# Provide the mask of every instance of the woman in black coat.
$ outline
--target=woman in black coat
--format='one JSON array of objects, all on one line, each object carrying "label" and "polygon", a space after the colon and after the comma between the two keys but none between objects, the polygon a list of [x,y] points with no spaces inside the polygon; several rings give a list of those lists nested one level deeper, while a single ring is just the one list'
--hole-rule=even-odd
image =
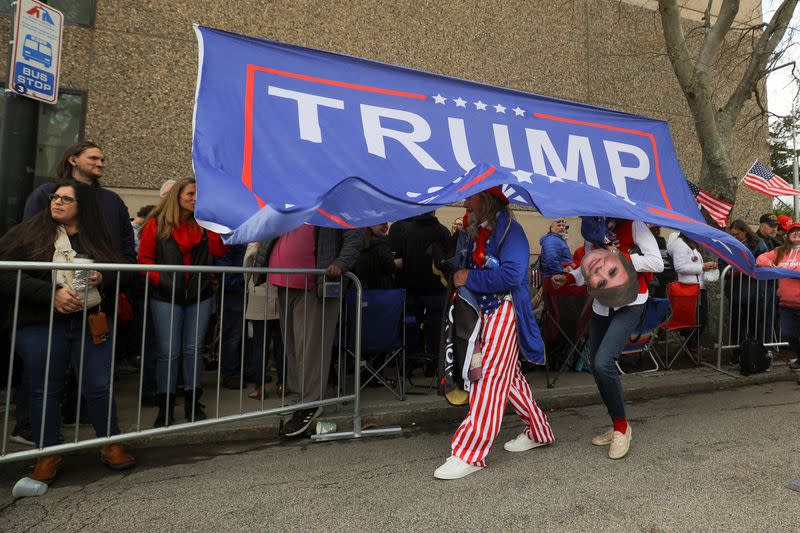
[{"label": "woman in black coat", "polygon": [[352,271],[362,283],[363,290],[385,290],[394,288],[394,282],[395,262],[391,250],[391,245],[387,234],[388,224],[384,223],[364,229],[362,249]]}]

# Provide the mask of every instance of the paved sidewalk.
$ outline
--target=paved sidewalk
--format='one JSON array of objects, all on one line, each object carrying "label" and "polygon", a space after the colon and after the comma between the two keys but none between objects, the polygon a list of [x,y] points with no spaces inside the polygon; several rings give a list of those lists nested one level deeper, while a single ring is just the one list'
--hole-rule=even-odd
[{"label": "paved sidewalk", "polygon": [[[798,376],[787,369],[785,361],[776,361],[774,367],[767,372],[746,377],[740,376],[734,367],[727,369],[733,376],[705,367],[697,367],[643,374],[630,374],[622,376],[626,400],[631,401],[734,388],[769,382],[796,380]],[[440,421],[444,423],[463,418],[466,407],[452,407],[429,386],[433,379],[415,375],[414,382],[419,386],[409,389],[406,401],[398,401],[387,389],[366,387],[362,392],[362,427],[396,426],[408,427],[425,422]],[[281,418],[272,414],[257,418],[154,436],[145,437],[131,444],[136,447],[207,442],[220,442],[261,438],[275,439]],[[544,370],[536,370],[526,374],[537,401],[546,412],[600,403],[600,398],[591,375],[585,372],[563,372],[555,387],[547,390]],[[263,402],[248,398],[249,387],[240,395],[239,391],[221,389],[219,400],[219,415],[223,416],[275,408],[281,405],[280,398],[274,397],[274,384],[268,384],[269,397]],[[137,425],[138,375],[121,376],[115,386],[120,424],[123,432],[136,431]],[[352,403],[326,407],[321,419],[336,422],[339,431],[352,429]],[[216,372],[206,372],[202,378],[207,388],[203,400],[210,418],[217,417]],[[141,410],[141,429],[149,429],[156,415],[156,408],[146,407]],[[179,396],[176,408],[176,423],[183,422],[183,399]],[[93,437],[91,426],[81,425],[81,439]],[[64,436],[69,441],[73,435],[71,426],[64,428]],[[12,443],[10,450],[21,449]]]}]

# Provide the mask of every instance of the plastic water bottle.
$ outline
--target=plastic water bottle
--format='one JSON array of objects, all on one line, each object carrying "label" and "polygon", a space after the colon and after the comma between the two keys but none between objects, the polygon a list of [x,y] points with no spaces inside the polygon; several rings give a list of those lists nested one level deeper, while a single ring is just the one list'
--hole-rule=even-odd
[{"label": "plastic water bottle", "polygon": [[[90,269],[80,269],[74,271],[73,288],[78,294],[81,299],[83,298],[83,294],[86,289],[90,272]],[[88,256],[79,254],[73,259],[73,263],[78,264],[92,264],[93,262]]]},{"label": "plastic water bottle", "polygon": [[38,496],[43,495],[48,489],[48,484],[27,477],[23,477],[15,484],[12,490],[12,496],[17,498],[21,497]]},{"label": "plastic water bottle", "polygon": [[492,269],[497,268],[501,265],[500,264],[499,260],[495,257],[493,256],[487,255],[484,260],[484,268],[487,269]]}]

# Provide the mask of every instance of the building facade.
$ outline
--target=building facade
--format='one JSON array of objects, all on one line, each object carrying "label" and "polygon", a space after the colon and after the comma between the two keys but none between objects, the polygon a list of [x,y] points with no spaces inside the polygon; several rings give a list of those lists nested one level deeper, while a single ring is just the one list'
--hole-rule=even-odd
[{"label": "building facade", "polygon": [[[312,47],[657,118],[668,121],[683,169],[690,179],[699,176],[701,158],[691,116],[666,55],[660,21],[654,1],[578,0],[502,0],[488,1],[397,0],[51,0],[47,3],[64,11],[67,19],[62,57],[61,96],[57,106],[40,105],[36,173],[38,182],[49,179],[61,149],[77,138],[89,138],[103,146],[109,161],[104,183],[122,193],[131,211],[156,199],[159,186],[165,179],[191,176],[191,126],[198,54],[192,26],[193,22],[238,33]],[[736,171],[743,173],[756,157],[768,158],[766,120],[759,118],[742,127],[735,140]],[[751,220],[769,208],[769,200],[743,188],[735,212]],[[687,28],[697,25],[707,2],[689,0],[683,9]],[[0,33],[8,43],[11,31],[11,0],[0,0]],[[758,1],[742,1],[741,19],[761,18]],[[742,118],[756,114],[752,101]],[[7,54],[0,54],[0,64],[6,70]],[[535,236],[547,225],[542,223],[532,230]],[[450,211],[443,220],[449,227]]]}]

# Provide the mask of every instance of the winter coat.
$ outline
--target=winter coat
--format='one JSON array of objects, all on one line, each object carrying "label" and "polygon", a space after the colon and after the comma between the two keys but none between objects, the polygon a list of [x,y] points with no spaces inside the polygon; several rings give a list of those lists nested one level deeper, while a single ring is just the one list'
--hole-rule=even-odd
[{"label": "winter coat", "polygon": [[[113,244],[126,262],[135,264],[137,260],[136,246],[133,229],[131,225],[128,209],[121,197],[114,192],[96,184],[92,186],[96,193],[99,205]],[[57,183],[45,183],[34,190],[28,198],[25,204],[23,218],[28,219],[50,205],[48,197],[58,185]]]},{"label": "winter coat", "polygon": [[[227,251],[218,233],[204,229],[194,224],[181,223],[175,227],[169,239],[160,239],[157,234],[156,219],[149,219],[143,229],[141,235],[138,263],[143,264],[165,265],[206,266],[215,264],[213,257],[220,257]],[[172,302],[173,288],[173,281],[175,285],[175,303],[182,304],[196,302],[198,298],[198,283],[200,287],[200,301],[213,296],[213,287],[211,281],[212,274],[194,272],[190,273],[150,272],[148,277],[153,287],[151,294],[156,299]]]},{"label": "winter coat", "polygon": [[392,289],[394,285],[394,276],[395,266],[391,251],[391,246],[388,237],[378,236],[370,233],[361,250],[353,268],[353,272],[360,280],[365,290],[385,290]]},{"label": "winter coat", "polygon": [[[730,280],[726,282],[724,293],[726,298],[732,299],[733,304],[741,306],[746,305],[751,300],[755,301],[758,297],[758,284],[737,270],[731,268],[728,275]],[[753,242],[746,240],[744,243],[748,248],[756,259],[762,254],[768,252],[768,247],[762,239],[758,238]],[[721,258],[718,262],[720,272],[723,272],[729,264]],[[767,290],[765,286],[762,290]]]},{"label": "winter coat", "polygon": [[564,266],[572,262],[573,258],[568,245],[563,237],[554,233],[547,233],[540,238],[541,251],[540,262],[542,274],[546,276],[550,276],[561,273],[564,269]]},{"label": "winter coat", "polygon": [[[779,298],[780,306],[793,309],[800,309],[800,279],[794,278],[779,278],[778,284],[777,294]],[[800,248],[795,247],[788,250],[777,267],[796,271],[800,271]],[[777,249],[774,249],[759,256],[756,261],[757,266],[764,267],[774,265],[777,257]]]},{"label": "winter coat", "polygon": [[450,249],[450,233],[431,212],[414,218],[410,221],[399,223],[400,227],[392,233],[390,228],[392,243],[398,258],[403,259],[403,267],[398,270],[396,278],[398,286],[413,291],[424,293],[437,293],[445,289],[440,277],[433,270],[433,248],[438,246],[441,251]]},{"label": "winter coat", "polygon": [[[331,228],[315,227],[315,243],[316,269],[326,269],[331,265],[335,265],[340,268],[343,273],[351,271],[357,259],[361,245],[360,230],[342,230]],[[270,257],[278,238],[263,242],[265,244],[259,247],[254,266],[264,268],[268,266]],[[323,293],[325,276],[318,276],[316,285],[318,296],[338,296],[338,294],[327,290]],[[255,285],[261,284],[265,280],[260,276],[256,276]]]},{"label": "winter coat", "polygon": [[677,281],[682,283],[693,284],[699,284],[702,289],[704,287],[703,274],[703,267],[704,263],[701,254],[697,249],[693,250],[681,237],[676,238],[667,245],[667,250],[672,260],[672,264],[677,276]]},{"label": "winter coat", "polygon": [[[51,270],[22,270],[20,278],[20,298],[17,322],[17,327],[48,322],[52,311],[55,320],[69,318],[82,317],[83,310],[68,314],[53,312],[52,296],[53,292],[53,275]],[[0,312],[0,326],[10,328],[13,321],[12,305],[16,290],[17,270],[0,270],[0,293],[7,304]],[[105,306],[103,307],[113,317],[113,304],[115,297],[117,273],[112,271],[102,271],[103,281],[99,289],[103,302],[111,302],[112,310]],[[0,250],[0,258],[4,261],[32,261],[31,250],[22,249],[9,254],[7,250]],[[70,237],[70,243],[73,250],[78,253],[84,253],[77,234]],[[131,276],[125,272],[120,274],[120,288],[125,289]],[[8,235],[22,230],[18,224],[9,230]],[[47,256],[53,256],[50,251]],[[52,250],[55,251],[55,242]]]},{"label": "winter coat", "polygon": [[[470,270],[465,286],[478,298],[483,294],[511,293],[516,320],[517,333],[521,353],[527,360],[537,364],[544,364],[544,346],[531,304],[528,279],[528,266],[530,251],[528,240],[521,225],[510,217],[508,211],[503,211],[498,218],[496,225],[485,244],[485,255],[497,258],[499,262],[499,268]],[[471,241],[465,233],[463,238],[459,239],[458,251],[453,260],[457,268],[462,268],[471,253]]]}]

